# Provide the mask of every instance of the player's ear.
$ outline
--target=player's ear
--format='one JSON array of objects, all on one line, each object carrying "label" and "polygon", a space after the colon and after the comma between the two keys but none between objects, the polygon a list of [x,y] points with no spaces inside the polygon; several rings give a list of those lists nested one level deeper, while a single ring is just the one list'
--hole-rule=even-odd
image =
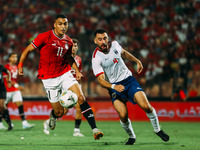
[{"label": "player's ear", "polygon": [[56,22],[54,22],[54,29],[56,26]]},{"label": "player's ear", "polygon": [[95,37],[94,42],[96,44],[97,44],[96,39]]}]

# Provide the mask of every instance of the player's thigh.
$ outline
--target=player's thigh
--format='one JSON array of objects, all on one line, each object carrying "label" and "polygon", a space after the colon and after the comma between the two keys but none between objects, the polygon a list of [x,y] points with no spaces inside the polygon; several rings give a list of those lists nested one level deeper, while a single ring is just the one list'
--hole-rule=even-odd
[{"label": "player's thigh", "polygon": [[68,89],[74,92],[74,94],[75,92],[78,97],[78,103],[81,105],[83,102],[84,104],[85,98],[81,89],[80,88],[79,84],[77,83],[73,85]]},{"label": "player's thigh", "polygon": [[148,113],[152,112],[152,107],[149,102],[147,98],[145,93],[143,91],[139,91],[135,93],[134,98],[134,102],[138,104],[144,111]]},{"label": "player's thigh", "polygon": [[0,113],[3,113],[6,107],[5,103],[5,99],[1,99],[0,97]]},{"label": "player's thigh", "polygon": [[6,99],[5,104],[7,105],[11,100],[12,102],[13,93],[14,92],[7,92],[6,95]]},{"label": "player's thigh", "polygon": [[123,118],[128,118],[128,111],[125,103],[119,100],[115,100],[113,103],[114,106],[116,110],[120,117],[120,119]]}]

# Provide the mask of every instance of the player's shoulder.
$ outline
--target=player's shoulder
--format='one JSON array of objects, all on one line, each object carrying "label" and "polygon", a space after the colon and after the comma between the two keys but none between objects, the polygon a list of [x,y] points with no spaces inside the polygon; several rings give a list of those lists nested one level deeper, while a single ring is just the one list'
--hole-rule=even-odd
[{"label": "player's shoulder", "polygon": [[112,41],[111,42],[111,46],[119,46],[119,45],[118,41],[114,40]]},{"label": "player's shoulder", "polygon": [[48,30],[50,31],[43,32],[37,35],[42,36],[49,36],[53,34],[52,30]]},{"label": "player's shoulder", "polygon": [[8,63],[4,65],[5,68],[9,68],[11,65]]},{"label": "player's shoulder", "polygon": [[[51,30],[44,32],[40,33],[37,35],[37,39],[41,39],[39,40],[45,39],[51,36],[52,36],[52,31]],[[35,40],[34,38],[33,42],[33,44]]]},{"label": "player's shoulder", "polygon": [[80,59],[82,58],[78,55],[74,56],[77,58],[75,59]]},{"label": "player's shoulder", "polygon": [[64,38],[67,42],[68,40],[68,43],[72,43],[73,45],[73,40],[66,34],[65,33]]},{"label": "player's shoulder", "polygon": [[92,59],[96,58],[95,59],[99,57],[100,57],[100,51],[98,47],[97,46],[93,52],[92,57]]}]

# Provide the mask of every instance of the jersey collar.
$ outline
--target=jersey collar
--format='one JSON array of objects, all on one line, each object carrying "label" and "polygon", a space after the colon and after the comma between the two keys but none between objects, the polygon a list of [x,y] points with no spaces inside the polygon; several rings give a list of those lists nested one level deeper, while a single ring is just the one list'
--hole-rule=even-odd
[{"label": "jersey collar", "polygon": [[61,38],[55,34],[54,30],[52,29],[53,34],[58,38],[61,39],[63,39],[65,35]]}]

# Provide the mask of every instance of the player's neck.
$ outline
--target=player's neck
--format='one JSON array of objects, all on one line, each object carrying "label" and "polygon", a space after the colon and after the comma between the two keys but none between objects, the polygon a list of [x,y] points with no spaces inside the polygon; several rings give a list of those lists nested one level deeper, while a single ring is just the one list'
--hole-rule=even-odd
[{"label": "player's neck", "polygon": [[10,62],[8,63],[12,66],[15,66],[17,64]]},{"label": "player's neck", "polygon": [[63,38],[64,36],[64,34],[58,34],[56,30],[54,28],[54,34],[60,38]]}]

